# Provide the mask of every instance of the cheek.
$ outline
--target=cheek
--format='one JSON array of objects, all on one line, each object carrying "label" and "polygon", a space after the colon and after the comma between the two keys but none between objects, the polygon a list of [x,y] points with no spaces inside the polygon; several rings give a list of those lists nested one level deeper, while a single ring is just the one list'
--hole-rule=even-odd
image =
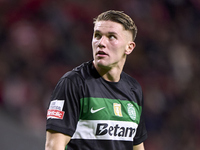
[{"label": "cheek", "polygon": [[97,47],[98,43],[98,41],[94,39],[92,41],[92,48],[93,48]]},{"label": "cheek", "polygon": [[97,48],[96,44],[97,46],[96,42],[97,44],[96,40],[92,40],[92,46],[93,58],[95,56],[96,50],[97,49],[96,46]]},{"label": "cheek", "polygon": [[116,51],[114,52],[121,54],[119,53],[124,53],[126,48],[126,46],[125,45],[120,43],[117,41],[112,43],[111,43],[110,47],[114,50],[112,51]]}]

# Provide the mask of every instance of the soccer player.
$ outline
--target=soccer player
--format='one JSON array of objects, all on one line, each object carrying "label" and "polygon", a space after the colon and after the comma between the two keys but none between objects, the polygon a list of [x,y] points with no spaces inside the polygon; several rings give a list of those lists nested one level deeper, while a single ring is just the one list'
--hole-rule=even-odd
[{"label": "soccer player", "polygon": [[144,146],[143,142],[147,139],[147,134],[143,118],[143,96],[140,84],[133,78],[124,72],[123,69],[127,56],[133,51],[136,45],[134,41],[137,33],[137,29],[132,19],[124,13],[120,11],[109,10],[99,15],[94,21],[94,30],[92,42],[93,56],[93,60],[84,63],[68,72],[60,79],[53,92],[47,113],[46,138],[46,150],[121,150],[144,150]]}]

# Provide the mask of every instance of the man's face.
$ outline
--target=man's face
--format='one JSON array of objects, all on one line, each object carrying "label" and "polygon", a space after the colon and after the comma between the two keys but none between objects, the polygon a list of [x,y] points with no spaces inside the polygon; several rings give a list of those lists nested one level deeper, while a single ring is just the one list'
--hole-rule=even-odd
[{"label": "man's face", "polygon": [[114,67],[118,67],[119,68],[123,67],[125,61],[126,55],[130,54],[133,49],[134,49],[135,45],[135,44],[132,40],[132,35],[130,31],[125,30],[123,26],[119,23],[118,23],[111,21],[97,21],[94,27],[94,32],[92,42],[93,54],[94,62],[95,66],[106,69],[110,69]]}]

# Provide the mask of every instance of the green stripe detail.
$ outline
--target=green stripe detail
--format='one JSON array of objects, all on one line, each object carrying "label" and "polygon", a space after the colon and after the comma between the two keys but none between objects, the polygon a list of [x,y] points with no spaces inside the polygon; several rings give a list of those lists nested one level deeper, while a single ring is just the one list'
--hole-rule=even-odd
[{"label": "green stripe detail", "polygon": [[[103,120],[130,121],[139,124],[141,115],[142,107],[140,106],[136,103],[132,101],[116,99],[101,98],[87,97],[88,98],[83,98],[80,100],[81,106],[81,110],[80,119],[85,120]],[[120,107],[121,105],[121,109],[118,110],[121,112],[122,116],[115,114],[114,107],[114,103],[119,104]],[[93,113],[91,113],[91,108],[93,108],[95,110],[102,108],[105,107],[105,108]],[[134,109],[127,109],[130,108],[130,103],[132,107],[133,106]],[[129,111],[131,110],[136,110],[134,111]],[[135,117],[130,117],[133,116]],[[132,112],[134,113],[131,113]]]}]

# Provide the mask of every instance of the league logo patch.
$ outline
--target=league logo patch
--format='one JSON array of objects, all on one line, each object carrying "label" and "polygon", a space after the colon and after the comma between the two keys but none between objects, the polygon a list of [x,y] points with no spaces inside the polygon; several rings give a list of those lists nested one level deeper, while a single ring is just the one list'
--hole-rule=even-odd
[{"label": "league logo patch", "polygon": [[51,102],[49,108],[47,112],[47,119],[51,118],[56,119],[63,119],[64,113],[64,111],[62,111],[64,104],[64,100],[54,100],[52,101]]},{"label": "league logo patch", "polygon": [[131,119],[134,120],[136,119],[136,112],[134,107],[130,102],[127,107],[128,113]]},{"label": "league logo patch", "polygon": [[113,103],[114,112],[116,116],[118,116],[122,117],[121,104],[115,103]]}]

